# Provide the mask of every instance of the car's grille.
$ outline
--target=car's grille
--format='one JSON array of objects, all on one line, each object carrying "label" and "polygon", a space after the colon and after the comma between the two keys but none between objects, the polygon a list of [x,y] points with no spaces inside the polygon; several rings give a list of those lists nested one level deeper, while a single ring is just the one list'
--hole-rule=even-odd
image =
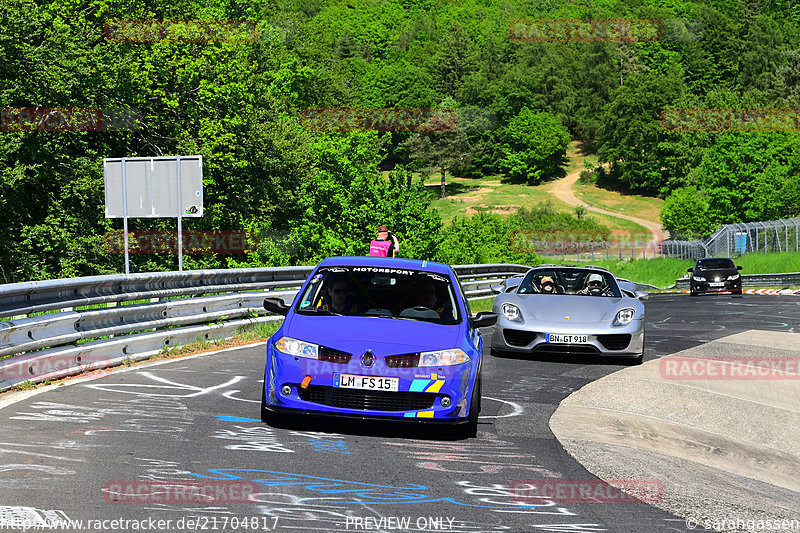
[{"label": "car's grille", "polygon": [[321,346],[318,352],[318,359],[322,361],[340,364],[348,364],[352,356],[350,353],[345,352]]},{"label": "car's grille", "polygon": [[419,366],[420,353],[412,353],[410,354],[405,354],[389,356],[384,358],[387,366],[392,368],[415,367]]},{"label": "car's grille", "polygon": [[302,400],[334,407],[354,409],[381,411],[406,411],[427,409],[432,407],[437,395],[433,393],[405,392],[371,391],[312,385],[305,389],[298,388],[299,395]]},{"label": "car's grille", "polygon": [[590,345],[562,344],[542,343],[533,349],[534,353],[568,354],[576,354],[595,355],[599,353],[596,347]]},{"label": "car's grille", "polygon": [[509,329],[504,329],[503,333],[506,343],[512,346],[526,346],[533,342],[537,335],[537,332]]},{"label": "car's grille", "polygon": [[631,340],[631,334],[609,334],[607,335],[598,335],[597,338],[600,343],[608,350],[622,350],[628,347]]}]

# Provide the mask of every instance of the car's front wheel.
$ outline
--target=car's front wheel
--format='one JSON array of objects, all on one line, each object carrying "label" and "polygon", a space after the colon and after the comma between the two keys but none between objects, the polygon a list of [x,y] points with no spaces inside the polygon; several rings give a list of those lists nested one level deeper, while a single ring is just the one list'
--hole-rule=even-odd
[{"label": "car's front wheel", "polygon": [[267,409],[266,394],[266,382],[262,387],[261,413],[261,418],[262,422],[268,423],[270,422],[271,414]]},{"label": "car's front wheel", "polygon": [[477,437],[478,421],[480,408],[481,390],[481,382],[480,377],[474,385],[470,404],[470,408],[466,425],[463,431],[464,438],[472,438]]},{"label": "car's front wheel", "polygon": [[265,375],[265,380],[262,386],[262,397],[260,409],[261,411],[261,418],[262,422],[272,425],[276,425],[278,423],[279,415],[272,411],[268,410],[267,405],[266,393],[267,381]]}]

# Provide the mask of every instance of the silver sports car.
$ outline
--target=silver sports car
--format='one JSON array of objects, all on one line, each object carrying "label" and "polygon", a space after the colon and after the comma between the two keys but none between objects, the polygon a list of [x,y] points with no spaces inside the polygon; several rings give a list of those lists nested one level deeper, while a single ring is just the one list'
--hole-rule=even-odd
[{"label": "silver sports car", "polygon": [[491,349],[493,354],[511,353],[535,353],[580,354],[627,357],[634,364],[641,363],[643,354],[645,308],[643,303],[648,297],[646,292],[636,290],[631,282],[620,284],[611,272],[599,267],[580,267],[549,265],[540,265],[529,270],[524,277],[509,278],[504,285],[493,285],[492,289],[496,294],[492,310],[500,316],[492,332]]}]

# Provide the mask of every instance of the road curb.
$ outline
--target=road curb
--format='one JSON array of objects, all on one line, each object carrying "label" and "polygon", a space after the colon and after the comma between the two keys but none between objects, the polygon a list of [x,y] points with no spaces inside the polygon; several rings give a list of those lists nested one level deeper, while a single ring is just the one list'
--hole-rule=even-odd
[{"label": "road curb", "polygon": [[[774,295],[800,295],[800,290],[792,289],[743,289],[744,294]],[[650,294],[688,294],[689,290],[662,290],[660,291],[654,291]]]}]

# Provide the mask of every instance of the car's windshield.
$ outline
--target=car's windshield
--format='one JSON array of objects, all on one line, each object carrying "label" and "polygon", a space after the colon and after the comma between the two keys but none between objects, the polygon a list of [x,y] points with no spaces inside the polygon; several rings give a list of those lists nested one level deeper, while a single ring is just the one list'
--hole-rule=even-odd
[{"label": "car's windshield", "polygon": [[554,294],[584,296],[592,296],[621,297],[621,292],[613,276],[609,272],[584,268],[544,268],[531,270],[523,280],[518,289],[517,294]]},{"label": "car's windshield", "polygon": [[313,314],[321,316],[353,315],[428,321],[443,324],[456,324],[461,322],[461,313],[457,304],[456,292],[448,276],[435,273],[399,268],[346,266],[321,268],[313,276],[295,307],[295,311],[301,314]]},{"label": "car's windshield", "polygon": [[709,259],[699,260],[697,263],[697,268],[702,270],[725,269],[734,269],[735,267],[731,259],[725,258],[716,258],[714,259]]}]

